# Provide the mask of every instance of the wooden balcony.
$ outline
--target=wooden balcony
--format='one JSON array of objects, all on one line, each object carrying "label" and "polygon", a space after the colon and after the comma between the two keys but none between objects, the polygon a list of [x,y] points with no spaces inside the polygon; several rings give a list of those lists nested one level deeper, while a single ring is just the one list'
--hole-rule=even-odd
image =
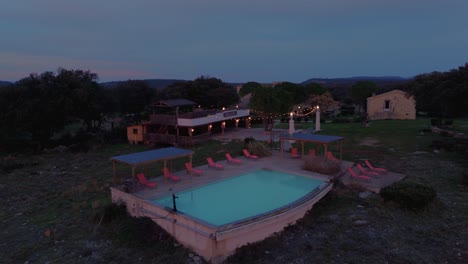
[{"label": "wooden balcony", "polygon": [[177,120],[175,115],[170,115],[156,114],[152,114],[154,115],[150,115],[150,123],[154,124],[173,125],[177,124]]},{"label": "wooden balcony", "polygon": [[176,135],[168,134],[149,133],[145,135],[145,142],[156,143],[173,144],[178,143],[179,146],[188,147],[207,141],[211,138],[211,133],[208,132],[203,134],[192,136],[193,137],[187,136],[179,136],[178,141],[179,142],[177,142]]}]

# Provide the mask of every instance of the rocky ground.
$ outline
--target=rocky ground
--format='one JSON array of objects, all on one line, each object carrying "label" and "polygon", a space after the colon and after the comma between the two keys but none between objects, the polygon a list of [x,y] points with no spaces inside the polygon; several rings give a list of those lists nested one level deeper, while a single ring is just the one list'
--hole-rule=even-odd
[{"label": "rocky ground", "polygon": [[[148,228],[142,231],[139,225],[152,228],[148,223],[133,222],[118,213],[109,213],[108,207],[111,164],[109,160],[109,153],[100,150],[86,153],[73,153],[64,150],[38,155],[3,156],[0,180],[0,262],[5,263],[203,263],[202,259],[179,245],[169,237],[156,228],[148,235]],[[427,183],[436,189],[439,198],[426,209],[418,212],[401,209],[394,204],[385,204],[379,195],[339,186],[321,201],[297,224],[261,242],[242,247],[227,263],[465,263],[468,256],[468,188],[462,184],[460,161],[426,151],[402,157],[387,157],[382,164],[392,170],[406,174],[409,179]],[[140,237],[124,234],[139,233]]]}]

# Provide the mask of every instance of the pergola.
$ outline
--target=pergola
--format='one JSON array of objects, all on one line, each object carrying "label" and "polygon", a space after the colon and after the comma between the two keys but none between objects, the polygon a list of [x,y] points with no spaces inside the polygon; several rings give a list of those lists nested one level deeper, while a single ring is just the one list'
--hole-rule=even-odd
[{"label": "pergola", "polygon": [[342,140],[345,138],[340,136],[322,135],[306,133],[295,133],[291,134],[282,134],[279,136],[281,152],[283,156],[284,148],[284,140],[292,140],[300,142],[302,146],[302,156],[304,156],[304,143],[309,142],[317,144],[324,147],[324,154],[326,154],[329,143],[335,142],[339,142],[340,146],[339,147],[340,151],[339,156],[340,161],[342,158]]},{"label": "pergola", "polygon": [[133,187],[133,191],[135,191],[136,184],[135,179],[135,171],[138,166],[146,166],[150,164],[156,163],[163,160],[164,168],[168,167],[167,166],[167,161],[179,158],[188,156],[189,158],[190,164],[192,164],[192,159],[193,151],[174,147],[168,147],[170,148],[165,148],[135,153],[117,156],[112,157],[111,159],[113,163],[113,181],[115,184],[116,167],[116,163],[122,163],[131,166],[132,174]]}]

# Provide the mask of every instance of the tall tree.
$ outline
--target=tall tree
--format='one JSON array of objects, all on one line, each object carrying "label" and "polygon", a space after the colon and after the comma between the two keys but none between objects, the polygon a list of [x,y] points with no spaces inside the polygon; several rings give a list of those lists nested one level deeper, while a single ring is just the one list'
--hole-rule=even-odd
[{"label": "tall tree", "polygon": [[374,82],[370,81],[357,81],[351,88],[350,92],[350,96],[354,102],[360,106],[365,111],[367,107],[367,98],[377,91],[378,87],[377,86]]},{"label": "tall tree", "polygon": [[286,113],[290,112],[293,106],[293,100],[291,94],[285,90],[274,87],[258,87],[252,92],[252,96],[249,102],[249,108],[256,114],[261,116],[264,122],[265,129],[267,129],[268,125],[275,116],[282,115]]},{"label": "tall tree", "polygon": [[298,84],[293,83],[289,82],[283,82],[274,86],[274,88],[281,89],[287,91],[290,95],[292,99],[294,104],[297,104],[305,102],[308,97],[306,93],[306,91],[304,87]]},{"label": "tall tree", "polygon": [[227,107],[238,103],[240,99],[235,88],[232,85],[225,83],[221,80],[216,78],[201,76],[193,81],[176,83],[167,87],[163,92],[163,96],[166,98],[171,99],[185,98],[193,101],[205,108],[216,108]]},{"label": "tall tree", "polygon": [[244,84],[239,91],[239,94],[241,97],[253,92],[256,88],[262,87],[262,84],[261,84],[257,82],[252,82],[252,81]]},{"label": "tall tree", "polygon": [[407,91],[411,93],[415,96],[418,111],[428,112],[432,115],[442,117],[450,117],[459,116],[468,112],[466,108],[466,101],[468,101],[468,62],[465,65],[451,70],[447,72],[433,72],[416,76],[407,86]]},{"label": "tall tree", "polygon": [[327,92],[328,92],[327,88],[326,88],[321,85],[317,83],[309,83],[304,86],[305,92],[309,97],[313,95],[321,95]]},{"label": "tall tree", "polygon": [[46,143],[51,137],[55,133],[63,129],[65,125],[75,122],[78,120],[82,121],[90,128],[92,120],[100,118],[99,102],[100,86],[96,83],[97,75],[88,71],[59,69],[57,76],[52,72],[45,72],[39,75],[34,73],[27,77],[20,80],[6,89],[2,89],[1,97],[9,98],[3,101],[3,112],[0,116],[0,129],[6,138],[18,138],[19,134],[23,138],[29,138],[40,145]]},{"label": "tall tree", "polygon": [[310,97],[307,101],[307,103],[313,107],[318,105],[319,106],[321,111],[323,112],[328,111],[331,106],[336,102],[331,94],[332,93],[327,92],[320,95],[314,95]]}]

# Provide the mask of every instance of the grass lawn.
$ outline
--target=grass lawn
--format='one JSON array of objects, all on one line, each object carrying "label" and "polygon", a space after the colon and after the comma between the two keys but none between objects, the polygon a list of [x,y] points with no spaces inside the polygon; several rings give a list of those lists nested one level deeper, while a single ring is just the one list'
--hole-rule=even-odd
[{"label": "grass lawn", "polygon": [[[442,150],[435,154],[430,144],[435,140],[445,140],[446,138],[426,131],[431,122],[429,118],[410,121],[383,120],[370,122],[368,127],[361,127],[359,123],[334,124],[330,123],[322,124],[322,134],[344,136],[343,148],[344,159],[354,161],[368,158],[378,165],[406,175],[405,181],[413,181],[429,185],[437,191],[437,200],[421,212],[402,209],[391,203],[384,203],[379,195],[371,194],[364,198],[360,196],[361,190],[338,186],[322,200],[298,223],[263,241],[243,247],[226,262],[228,263],[463,263],[467,253],[468,188],[463,183],[463,174],[468,169],[468,158],[460,153]],[[109,207],[110,197],[109,187],[112,183],[112,164],[109,159],[113,156],[148,150],[145,146],[122,144],[98,146],[86,153],[57,152],[32,155],[19,153],[1,157],[0,164],[0,227],[1,231],[0,259],[7,263],[195,263],[188,251],[147,220],[129,218],[119,208]],[[240,156],[243,148],[243,141],[220,142],[210,141],[194,147],[193,166],[206,164],[205,157],[210,156],[215,160],[225,159],[224,153],[229,152],[234,156]],[[455,130],[467,131],[468,120],[455,120]],[[172,166],[174,170],[183,169],[184,160],[175,160]],[[120,177],[127,177],[129,169],[122,167],[117,170]],[[161,164],[151,167],[158,173]],[[335,152],[338,146],[330,145]]]}]

